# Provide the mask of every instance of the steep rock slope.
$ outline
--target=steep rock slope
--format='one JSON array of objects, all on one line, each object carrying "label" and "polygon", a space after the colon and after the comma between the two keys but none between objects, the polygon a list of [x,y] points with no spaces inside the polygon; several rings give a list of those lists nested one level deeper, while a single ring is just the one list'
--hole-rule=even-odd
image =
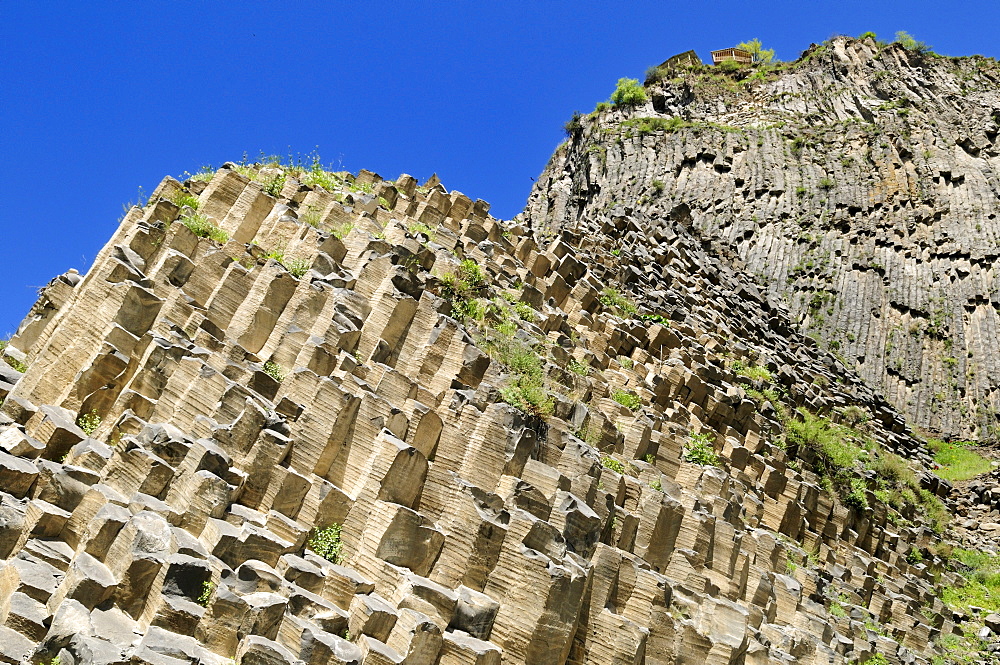
[{"label": "steep rock slope", "polygon": [[[549,232],[604,218],[617,204],[647,220],[662,219],[680,207],[699,231],[730,241],[749,273],[791,309],[793,321],[884,394],[915,426],[953,436],[988,437],[996,433],[1000,378],[1000,288],[995,263],[1000,254],[1000,187],[996,141],[1000,116],[1000,68],[991,58],[948,58],[843,37],[808,49],[797,62],[772,68],[731,72],[709,67],[662,70],[647,81],[648,103],[632,108],[613,107],[581,118],[581,126],[556,152],[531,195],[524,219],[538,232]],[[655,241],[641,232],[634,242],[643,246]]]},{"label": "steep rock slope", "polygon": [[929,455],[892,407],[809,338],[795,333],[787,311],[731,266],[728,247],[701,235],[685,215],[652,219],[618,208],[540,241],[524,228],[492,219],[486,204],[405,175],[390,183],[367,171],[357,176],[228,164],[205,180],[164,180],[146,207],[132,208],[84,278],[69,272],[49,285],[3,354],[19,369],[0,376],[0,662],[83,663],[357,663],[458,664],[765,663],[928,662],[939,641],[969,620],[940,601],[940,586],[960,581],[934,557],[949,487],[924,470]]}]

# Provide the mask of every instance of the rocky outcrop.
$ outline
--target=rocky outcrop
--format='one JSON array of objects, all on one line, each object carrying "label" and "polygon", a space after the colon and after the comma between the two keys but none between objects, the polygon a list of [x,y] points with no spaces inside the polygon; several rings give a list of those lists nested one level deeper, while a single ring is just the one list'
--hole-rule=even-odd
[{"label": "rocky outcrop", "polygon": [[542,234],[576,229],[608,219],[617,206],[638,220],[638,232],[620,247],[625,258],[657,243],[650,230],[681,208],[689,225],[729,246],[763,289],[788,305],[794,323],[885,395],[915,426],[952,436],[982,438],[995,436],[1000,368],[996,363],[1000,322],[997,277],[1000,199],[996,138],[1000,128],[1000,69],[994,60],[980,57],[948,58],[906,50],[902,45],[839,37],[806,51],[797,63],[730,72],[708,67],[661,70],[647,83],[648,103],[632,108],[613,107],[581,118],[580,126],[556,152],[531,195],[523,221]]},{"label": "rocky outcrop", "polygon": [[895,409],[813,340],[796,333],[788,309],[738,270],[681,205],[655,218],[624,205],[556,225],[547,237],[489,217],[487,205],[431,182],[254,167],[228,164],[205,180],[164,180],[145,208],[133,207],[85,277],[53,280],[4,353],[26,373],[4,371],[0,381],[0,662],[119,663],[324,663],[493,664],[863,662],[879,653],[892,663],[925,663],[963,619],[941,604],[938,590],[957,578],[906,558],[940,539],[929,513],[949,487],[921,470],[922,501],[887,504],[877,472],[842,463],[834,483],[822,451],[788,432],[795,417],[817,418],[871,462],[898,452],[919,471],[930,458]]}]

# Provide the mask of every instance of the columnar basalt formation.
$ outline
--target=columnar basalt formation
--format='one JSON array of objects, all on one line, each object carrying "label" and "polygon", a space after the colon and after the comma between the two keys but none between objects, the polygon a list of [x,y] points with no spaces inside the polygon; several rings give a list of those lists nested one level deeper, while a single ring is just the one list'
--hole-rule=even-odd
[{"label": "columnar basalt formation", "polygon": [[[614,107],[585,117],[539,178],[524,218],[536,231],[587,228],[619,207],[647,228],[682,206],[690,225],[733,246],[743,266],[769,294],[787,302],[792,320],[883,394],[916,426],[948,435],[983,438],[995,435],[1000,401],[998,259],[1000,196],[996,137],[1000,131],[1000,66],[987,57],[948,58],[842,36],[807,50],[799,61],[778,67],[726,70],[707,67],[662,69],[647,79],[648,103],[631,108]],[[650,234],[637,233],[635,244],[648,246]]]},{"label": "columnar basalt formation", "polygon": [[923,503],[885,504],[873,475],[855,468],[849,496],[823,478],[821,456],[786,435],[792,412],[845,421],[871,460],[898,453],[920,470],[930,459],[893,407],[809,338],[795,332],[788,310],[737,269],[727,247],[702,235],[683,210],[652,219],[620,207],[542,237],[489,216],[487,204],[404,175],[390,183],[373,174],[319,174],[227,164],[207,180],[164,180],[145,207],[132,208],[84,278],[70,272],[49,284],[4,353],[24,373],[4,368],[0,382],[0,662],[119,663],[405,663],[415,665],[863,662],[879,653],[893,663],[925,663],[963,619],[941,604],[938,589],[958,578],[906,557],[938,541],[929,512],[950,487],[922,470]]}]

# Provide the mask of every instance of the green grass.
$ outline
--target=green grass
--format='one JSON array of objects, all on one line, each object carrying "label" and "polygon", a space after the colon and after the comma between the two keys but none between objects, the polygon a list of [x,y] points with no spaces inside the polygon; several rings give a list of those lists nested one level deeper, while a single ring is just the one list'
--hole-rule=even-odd
[{"label": "green grass", "polygon": [[535,314],[535,309],[528,304],[522,301],[517,301],[513,303],[513,307],[516,314],[521,320],[528,321],[533,321]]},{"label": "green grass", "polygon": [[354,224],[348,222],[336,227],[330,229],[331,234],[337,239],[341,240],[349,234],[354,228]]},{"label": "green grass", "polygon": [[587,365],[584,364],[576,360],[570,360],[567,366],[567,370],[575,374],[582,376],[586,376],[589,372]]},{"label": "green grass", "polygon": [[340,563],[342,557],[341,526],[335,523],[326,527],[314,529],[310,535],[307,544],[308,548],[321,557],[335,564]]},{"label": "green grass", "polygon": [[617,389],[612,391],[611,398],[616,402],[629,409],[629,410],[636,411],[640,409],[642,405],[641,399],[633,393]]},{"label": "green grass", "polygon": [[436,232],[427,225],[420,222],[414,222],[408,225],[407,229],[411,235],[415,236],[419,234],[427,236],[429,242],[434,242],[436,239]]},{"label": "green grass", "polygon": [[598,299],[606,307],[614,309],[621,315],[629,316],[637,313],[638,309],[633,301],[620,293],[615,289],[605,287]]},{"label": "green grass", "polygon": [[732,365],[733,372],[738,375],[753,381],[762,381],[768,383],[773,382],[773,376],[769,370],[763,365],[748,365],[740,360],[735,360]]},{"label": "green grass", "polygon": [[343,183],[335,173],[325,170],[321,164],[318,156],[316,156],[309,170],[303,176],[302,180],[306,185],[313,186],[319,186],[328,191],[331,192],[341,187]]},{"label": "green grass", "polygon": [[965,578],[965,585],[946,586],[941,589],[940,598],[950,609],[974,617],[963,624],[964,635],[949,635],[941,637],[936,644],[944,653],[944,658],[936,657],[934,663],[953,663],[970,664],[980,660],[988,644],[978,639],[975,634],[982,625],[982,620],[976,618],[1000,610],[1000,557],[976,550],[954,549],[947,565]]},{"label": "green grass", "polygon": [[229,239],[229,234],[210,222],[206,216],[198,213],[194,213],[180,218],[181,223],[197,236],[210,239],[221,244],[225,244]]},{"label": "green grass", "polygon": [[266,182],[262,188],[264,192],[276,198],[281,192],[285,184],[287,176],[284,172],[280,174],[276,175]]},{"label": "green grass", "polygon": [[298,216],[299,221],[315,228],[318,227],[322,220],[321,214],[318,210],[312,209]]},{"label": "green grass", "polygon": [[934,454],[934,460],[940,466],[936,471],[938,476],[951,482],[967,480],[991,470],[992,465],[990,460],[967,448],[968,443],[952,443],[930,438],[927,442],[928,446]]},{"label": "green grass", "polygon": [[184,190],[177,190],[170,199],[177,206],[182,208],[186,206],[191,208],[196,211],[200,202],[198,197]]},{"label": "green grass", "polygon": [[862,449],[851,441],[845,428],[831,423],[828,419],[817,416],[802,409],[797,409],[800,419],[790,419],[786,424],[786,438],[789,445],[793,445],[802,450],[812,450],[817,454],[822,472],[835,472],[852,469],[861,455]]}]

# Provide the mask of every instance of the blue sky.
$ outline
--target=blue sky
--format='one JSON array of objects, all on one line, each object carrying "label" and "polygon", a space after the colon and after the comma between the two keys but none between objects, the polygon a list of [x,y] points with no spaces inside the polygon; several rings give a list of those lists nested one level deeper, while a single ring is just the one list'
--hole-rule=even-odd
[{"label": "blue sky", "polygon": [[10,335],[35,300],[35,289],[71,266],[83,271],[114,229],[125,202],[136,199],[139,186],[149,193],[163,176],[260,153],[305,154],[317,149],[325,162],[354,172],[365,167],[391,179],[406,171],[422,180],[437,171],[445,186],[491,202],[496,216],[509,219],[522,208],[530,186],[563,136],[561,126],[575,110],[588,111],[610,94],[619,76],[641,77],[646,68],[691,47],[707,60],[709,51],[758,36],[782,60],[795,59],[802,50],[835,34],[874,31],[884,38],[904,29],[946,55],[997,54],[998,3],[973,1],[950,5],[927,2],[590,2],[368,2],[364,3],[178,2],[4,2],[0,36],[0,150],[6,159],[1,179],[6,195],[0,209],[0,233],[6,250],[0,263],[0,337]]}]

